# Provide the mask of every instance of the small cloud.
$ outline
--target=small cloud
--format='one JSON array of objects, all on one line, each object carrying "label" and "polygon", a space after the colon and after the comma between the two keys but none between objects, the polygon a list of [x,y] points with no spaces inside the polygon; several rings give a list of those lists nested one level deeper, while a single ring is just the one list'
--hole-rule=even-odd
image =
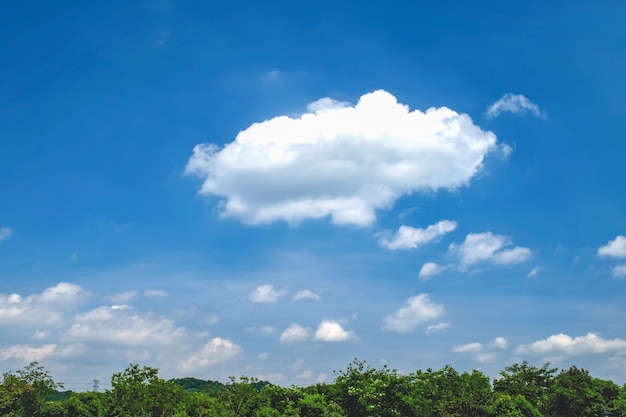
[{"label": "small cloud", "polygon": [[404,225],[400,227],[394,235],[382,237],[379,241],[380,246],[390,250],[405,249],[414,249],[432,241],[456,229],[458,222],[447,220],[442,220],[435,224],[429,226],[425,229],[412,227]]},{"label": "small cloud", "polygon": [[622,235],[618,235],[614,240],[610,241],[604,246],[600,247],[598,250],[598,255],[604,257],[622,258],[626,258],[626,237]]},{"label": "small cloud", "polygon": [[13,229],[8,227],[0,227],[0,241],[8,239],[13,235]]},{"label": "small cloud", "polygon": [[501,265],[509,265],[523,262],[529,259],[532,255],[532,251],[528,248],[518,246],[511,249],[503,249],[512,244],[512,240],[506,236],[494,234],[490,232],[482,233],[471,233],[467,235],[464,242],[460,244],[451,243],[449,247],[449,253],[457,255],[463,269],[481,262],[489,262]]},{"label": "small cloud", "polygon": [[16,345],[0,351],[0,358],[4,360],[14,358],[26,362],[40,361],[49,356],[54,355],[57,348],[57,344],[48,344],[38,347],[33,347],[29,345]]},{"label": "small cloud", "polygon": [[293,296],[292,300],[294,301],[298,301],[306,299],[315,300],[315,301],[320,300],[320,296],[318,294],[311,291],[307,289],[299,291]]},{"label": "small cloud", "polygon": [[435,332],[441,331],[445,331],[451,327],[451,323],[449,322],[441,322],[443,323],[439,323],[432,325],[427,326],[425,333],[428,334]]},{"label": "small cloud", "polygon": [[458,353],[474,353],[481,352],[483,348],[482,344],[478,342],[473,342],[475,343],[471,343],[460,345],[458,345],[452,348],[452,351]]},{"label": "small cloud", "polygon": [[167,292],[163,290],[152,290],[148,289],[143,292],[144,297],[155,298],[164,298],[168,296]]},{"label": "small cloud", "polygon": [[286,344],[300,342],[308,339],[311,335],[312,330],[310,328],[304,327],[298,324],[292,324],[280,335],[280,344]]},{"label": "small cloud", "polygon": [[249,298],[251,302],[260,303],[273,303],[277,302],[279,298],[287,293],[284,291],[279,291],[274,289],[273,285],[269,284],[265,284],[257,287],[256,289],[252,291]]},{"label": "small cloud", "polygon": [[78,252],[73,252],[65,261],[65,263],[69,264],[76,263],[78,260]]},{"label": "small cloud", "polygon": [[523,247],[515,247],[515,248],[506,250],[502,250],[494,254],[492,261],[495,264],[503,265],[507,265],[514,264],[526,261],[532,256],[532,252],[529,248]]},{"label": "small cloud", "polygon": [[508,93],[503,96],[497,101],[490,105],[487,110],[486,114],[488,118],[494,118],[505,112],[509,112],[515,114],[520,114],[529,113],[535,116],[543,119],[547,119],[545,113],[541,111],[537,105],[533,103],[527,98],[520,94],[514,94]]},{"label": "small cloud", "polygon": [[266,361],[269,357],[269,353],[267,352],[262,352],[264,353],[261,353],[256,357],[260,360]]},{"label": "small cloud", "polygon": [[420,294],[420,295],[408,298],[406,306],[391,314],[385,318],[382,330],[389,330],[401,332],[410,332],[419,324],[439,317],[444,314],[445,310],[443,305],[437,304],[431,302],[428,294]]},{"label": "small cloud", "polygon": [[179,365],[179,369],[183,371],[196,371],[200,369],[205,369],[230,359],[240,354],[243,350],[242,348],[231,341],[227,339],[217,337],[212,339],[201,349],[189,357]]},{"label": "small cloud", "polygon": [[314,339],[319,341],[330,342],[339,342],[351,340],[357,339],[355,335],[352,331],[348,331],[344,330],[342,326],[338,322],[331,320],[325,320],[320,323],[315,333]]},{"label": "small cloud", "polygon": [[443,266],[437,264],[433,262],[426,262],[421,268],[419,272],[418,277],[423,280],[427,280],[431,277],[439,274],[449,267]]},{"label": "small cloud", "polygon": [[529,278],[533,278],[537,276],[539,272],[543,270],[543,268],[541,267],[534,267],[529,273],[527,276]]},{"label": "small cloud", "polygon": [[574,338],[566,334],[561,333],[526,345],[521,345],[515,349],[515,354],[535,354],[558,353],[569,355],[596,354],[600,354],[608,352],[621,352],[626,350],[626,340],[620,339],[604,339],[597,335],[592,333]]},{"label": "small cloud", "polygon": [[626,276],[626,264],[623,264],[615,266],[612,269],[612,273],[614,277],[619,277]]},{"label": "small cloud", "polygon": [[500,349],[506,349],[507,345],[507,342],[505,338],[503,337],[497,337],[493,340],[495,341],[490,342],[488,346]]}]

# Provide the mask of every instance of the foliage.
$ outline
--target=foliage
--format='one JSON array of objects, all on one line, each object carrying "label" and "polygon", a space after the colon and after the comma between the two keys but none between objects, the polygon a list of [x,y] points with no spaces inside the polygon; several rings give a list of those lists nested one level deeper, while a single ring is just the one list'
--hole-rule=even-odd
[{"label": "foliage", "polygon": [[48,403],[48,397],[55,392],[57,388],[61,388],[62,384],[56,383],[45,369],[37,362],[31,362],[30,364],[19,370],[14,374],[10,372],[4,373],[0,387],[0,412],[4,416],[23,416],[34,417],[55,414],[55,406]]},{"label": "foliage", "polygon": [[137,364],[132,364],[124,371],[113,375],[111,383],[113,389],[107,392],[109,399],[109,413],[119,417],[142,417],[159,416],[164,417],[173,416],[177,410],[177,406],[181,403],[183,396],[183,391],[181,387],[171,382],[158,378],[158,369],[145,366],[141,369]]},{"label": "foliage", "polygon": [[[594,378],[585,370],[574,366],[557,374],[547,363],[539,368],[524,362],[506,367],[492,386],[488,377],[478,370],[460,373],[449,365],[437,370],[415,371],[405,376],[386,366],[376,369],[356,359],[345,369],[335,373],[335,381],[330,384],[318,384],[305,387],[272,385],[252,377],[230,378],[228,384],[189,378],[166,381],[158,377],[158,369],[131,364],[127,369],[112,376],[112,389],[105,392],[62,393],[56,390],[60,387],[38,363],[33,363],[14,373],[8,372],[3,375],[0,385],[0,417],[240,417],[465,417],[596,417],[603,411],[612,411],[614,416],[626,416],[626,385],[621,387],[612,382]],[[63,401],[51,401],[51,398],[68,398]]]}]

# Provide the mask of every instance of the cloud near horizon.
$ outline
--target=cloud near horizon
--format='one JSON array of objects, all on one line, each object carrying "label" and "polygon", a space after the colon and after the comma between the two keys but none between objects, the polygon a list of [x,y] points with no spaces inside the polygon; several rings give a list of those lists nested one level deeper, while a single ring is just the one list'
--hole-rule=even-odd
[{"label": "cloud near horizon", "polygon": [[594,354],[599,354],[616,351],[622,351],[626,350],[626,340],[620,339],[605,339],[593,333],[589,333],[584,336],[572,337],[566,334],[562,333],[550,336],[545,339],[536,341],[532,343],[518,346],[515,350],[515,354],[535,354],[558,353],[569,355]]},{"label": "cloud near horizon", "polygon": [[253,124],[238,134],[234,141],[221,148],[214,144],[200,144],[195,147],[186,167],[186,173],[196,175],[204,181],[199,193],[221,197],[221,216],[236,219],[248,225],[265,224],[281,220],[293,225],[308,219],[330,218],[334,225],[370,226],[376,219],[376,211],[390,209],[399,197],[418,192],[433,192],[441,189],[454,190],[466,185],[482,168],[485,157],[498,149],[496,136],[474,124],[469,116],[444,107],[412,111],[385,90],[378,90],[361,96],[356,106],[325,97],[309,105],[308,112],[296,118],[281,116]]}]

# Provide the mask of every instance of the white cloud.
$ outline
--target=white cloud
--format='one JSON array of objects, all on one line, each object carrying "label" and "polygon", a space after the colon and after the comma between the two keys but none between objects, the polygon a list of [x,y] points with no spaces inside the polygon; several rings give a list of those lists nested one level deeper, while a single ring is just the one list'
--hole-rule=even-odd
[{"label": "white cloud", "polygon": [[18,294],[12,294],[8,295],[0,294],[0,324],[10,324],[32,326],[51,325],[58,326],[63,323],[69,311],[76,303],[88,295],[80,286],[69,283],[61,283],[46,289],[40,294],[34,294],[23,297]]},{"label": "white cloud", "polygon": [[626,264],[623,264],[615,266],[612,268],[612,272],[613,276],[618,277],[626,276]]},{"label": "white cloud", "polygon": [[529,113],[535,116],[545,119],[547,118],[544,112],[541,111],[538,106],[522,95],[509,93],[504,95],[497,101],[490,105],[487,110],[487,117],[494,118],[505,112],[510,112],[516,114]]},{"label": "white cloud", "polygon": [[8,227],[0,227],[0,241],[8,239],[12,236],[13,232],[13,229]]},{"label": "white cloud", "polygon": [[445,310],[443,305],[432,303],[429,298],[428,294],[419,294],[418,296],[410,297],[407,301],[407,306],[402,308],[386,317],[383,324],[382,329],[403,332],[408,332],[413,330],[418,324],[435,319],[444,314]]},{"label": "white cloud", "polygon": [[243,352],[243,349],[238,345],[229,340],[218,337],[215,337],[205,344],[203,348],[194,353],[179,365],[179,369],[183,371],[196,371],[200,369],[205,369],[217,364],[228,360],[238,355]]},{"label": "white cloud", "polygon": [[456,229],[457,225],[456,221],[443,220],[429,226],[425,229],[412,227],[404,225],[400,227],[396,233],[392,236],[386,236],[379,239],[379,244],[383,247],[391,250],[404,249],[414,249],[432,241]]},{"label": "white cloud", "polygon": [[507,347],[507,342],[505,338],[503,337],[497,337],[493,340],[495,341],[490,342],[488,346],[491,347],[501,349],[506,349]]},{"label": "white cloud", "polygon": [[57,344],[48,344],[38,347],[33,347],[29,345],[17,345],[10,347],[7,349],[0,350],[0,358],[4,360],[14,358],[26,362],[40,361],[49,356],[54,355],[57,348]]},{"label": "white cloud", "polygon": [[235,140],[221,149],[212,144],[201,144],[196,146],[186,168],[187,174],[194,174],[205,179],[199,193],[222,197],[221,215],[254,225],[282,220],[294,224],[306,219],[317,219],[329,216],[334,224],[366,226],[374,222],[377,210],[389,209],[400,196],[421,192],[430,192],[442,189],[456,189],[467,184],[482,168],[485,155],[497,149],[495,134],[476,127],[468,115],[457,113],[447,108],[432,108],[424,112],[417,110],[412,111],[387,92],[380,90],[362,96],[354,106],[326,98],[309,105],[309,112],[297,118],[281,116],[252,125],[238,134]]},{"label": "white cloud", "polygon": [[480,262],[489,261],[496,264],[507,265],[523,262],[529,259],[532,255],[532,251],[524,247],[517,247],[510,249],[502,249],[512,244],[511,238],[501,235],[496,235],[490,232],[483,233],[471,233],[467,235],[464,242],[460,244],[451,243],[449,247],[449,252],[455,254],[459,257],[461,267],[465,268]]},{"label": "white cloud", "polygon": [[614,240],[610,241],[604,246],[600,247],[598,250],[598,255],[603,257],[626,258],[626,236],[618,235]]},{"label": "white cloud", "polygon": [[292,324],[280,335],[280,343],[285,344],[299,342],[306,340],[311,336],[312,331],[309,327],[304,327],[298,324]]},{"label": "white cloud", "polygon": [[492,262],[496,264],[503,265],[507,265],[519,263],[523,262],[527,260],[532,256],[532,252],[529,248],[523,247],[516,247],[512,249],[503,250],[496,253],[493,257]]},{"label": "white cloud", "polygon": [[541,267],[534,267],[529,273],[527,276],[528,278],[532,278],[537,276],[539,272],[543,270],[543,268]]},{"label": "white cloud", "polygon": [[452,348],[453,353],[454,352],[461,353],[474,353],[481,352],[483,348],[482,344],[478,342],[475,342],[466,344],[460,345],[458,345]]},{"label": "white cloud", "polygon": [[420,279],[426,280],[433,276],[437,275],[444,271],[448,267],[439,265],[433,262],[426,262],[421,268],[418,275]]},{"label": "white cloud", "polygon": [[613,351],[617,352],[626,350],[626,340],[620,339],[604,339],[593,333],[589,333],[584,336],[572,337],[566,334],[561,333],[526,345],[522,345],[515,349],[515,354],[535,354],[558,353],[569,355],[594,354],[599,354]]},{"label": "white cloud", "polygon": [[140,315],[130,305],[115,305],[111,306],[102,306],[82,314],[77,314],[67,336],[70,341],[96,343],[102,345],[128,347],[166,345],[184,342],[187,335],[184,327],[177,327],[173,321],[165,318],[153,317],[149,315]]},{"label": "white cloud", "polygon": [[355,335],[352,331],[348,331],[344,330],[342,326],[338,322],[331,320],[323,320],[319,325],[315,333],[314,338],[316,340],[327,342],[338,342],[356,339]]},{"label": "white cloud", "polygon": [[273,303],[277,301],[281,297],[287,293],[284,291],[279,291],[274,289],[273,285],[269,284],[266,284],[259,286],[251,292],[249,299],[253,302],[258,303]]},{"label": "white cloud", "polygon": [[427,326],[425,333],[428,334],[438,331],[444,331],[451,327],[451,323],[449,322],[441,322],[443,323],[439,323],[432,325]]},{"label": "white cloud", "polygon": [[320,300],[320,296],[318,294],[311,291],[307,289],[298,291],[292,298],[293,301],[297,301],[306,299],[317,300],[315,301]]}]

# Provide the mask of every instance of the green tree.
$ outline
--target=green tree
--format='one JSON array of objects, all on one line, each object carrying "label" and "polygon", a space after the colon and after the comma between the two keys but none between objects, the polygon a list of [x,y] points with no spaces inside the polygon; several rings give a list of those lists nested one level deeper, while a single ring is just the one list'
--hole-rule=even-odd
[{"label": "green tree", "polygon": [[105,410],[105,403],[106,399],[105,394],[96,392],[74,392],[65,403],[65,417],[103,417]]},{"label": "green tree", "polygon": [[112,375],[112,390],[107,392],[110,401],[108,414],[118,417],[165,417],[174,416],[176,411],[180,409],[183,397],[183,389],[175,383],[158,378],[158,369],[145,366],[141,368],[135,364],[131,364],[125,371]]},{"label": "green tree", "polygon": [[493,386],[494,392],[507,394],[514,398],[519,395],[523,396],[526,400],[536,408],[543,413],[545,409],[547,398],[552,389],[557,368],[550,368],[550,363],[546,362],[541,368],[531,365],[526,360],[521,363],[517,363],[505,368],[500,374],[500,378],[495,380]]},{"label": "green tree", "polygon": [[546,415],[557,417],[597,417],[603,410],[603,399],[600,393],[594,389],[593,379],[586,370],[572,366],[568,370],[564,370],[556,377],[548,399]]},{"label": "green tree", "polygon": [[56,413],[57,406],[49,404],[48,397],[63,385],[55,382],[48,372],[37,362],[31,362],[30,364],[19,370],[15,374],[10,372],[4,373],[0,387],[0,411],[3,416],[20,416],[37,417]]},{"label": "green tree", "polygon": [[259,381],[253,377],[240,376],[239,381],[233,376],[229,376],[229,383],[226,389],[219,394],[219,398],[223,405],[226,411],[226,415],[230,417],[252,417],[257,401]]}]

